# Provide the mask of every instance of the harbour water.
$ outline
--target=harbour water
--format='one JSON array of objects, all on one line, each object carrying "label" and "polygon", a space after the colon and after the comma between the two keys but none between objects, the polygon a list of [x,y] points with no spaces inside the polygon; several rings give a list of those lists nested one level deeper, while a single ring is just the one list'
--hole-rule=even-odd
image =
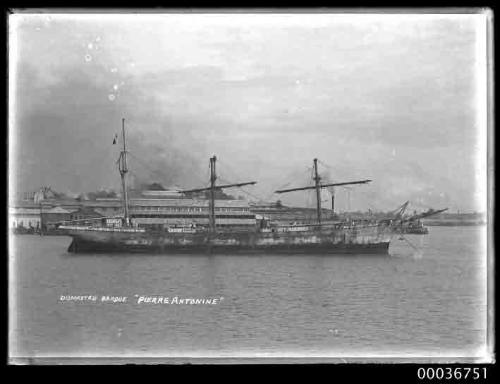
[{"label": "harbour water", "polygon": [[[21,235],[11,237],[9,260],[10,274],[10,357],[79,357],[83,356],[134,357],[300,356],[372,357],[393,356],[454,356],[473,357],[481,354],[487,338],[486,312],[487,300],[485,226],[469,227],[431,227],[428,235],[404,235],[412,245],[396,236],[391,243],[389,256],[351,255],[347,256],[303,255],[251,255],[225,256],[69,254],[65,251],[72,240],[68,237]],[[217,299],[214,304],[171,304],[174,298]],[[169,304],[137,302],[140,296],[169,298]],[[87,296],[96,296],[97,300],[61,300],[61,296]],[[126,302],[101,302],[102,296],[127,297]]]}]

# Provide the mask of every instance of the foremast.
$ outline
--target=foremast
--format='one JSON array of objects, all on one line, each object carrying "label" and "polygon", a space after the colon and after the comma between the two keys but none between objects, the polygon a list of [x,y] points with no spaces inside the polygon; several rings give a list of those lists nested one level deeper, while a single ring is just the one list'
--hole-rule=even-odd
[{"label": "foremast", "polygon": [[130,224],[129,210],[128,197],[127,183],[126,176],[128,172],[127,163],[126,137],[125,132],[125,120],[126,119],[122,118],[122,131],[123,145],[123,149],[120,153],[120,156],[118,160],[118,164],[119,172],[121,177],[123,198],[124,210],[124,220],[125,226],[129,226]]}]

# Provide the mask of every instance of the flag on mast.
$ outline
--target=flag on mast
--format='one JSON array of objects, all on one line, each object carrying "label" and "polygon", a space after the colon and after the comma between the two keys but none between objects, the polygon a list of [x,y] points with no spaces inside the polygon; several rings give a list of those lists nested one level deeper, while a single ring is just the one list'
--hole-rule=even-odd
[{"label": "flag on mast", "polygon": [[113,145],[117,143],[118,136],[119,135],[115,133],[115,135],[113,139]]}]

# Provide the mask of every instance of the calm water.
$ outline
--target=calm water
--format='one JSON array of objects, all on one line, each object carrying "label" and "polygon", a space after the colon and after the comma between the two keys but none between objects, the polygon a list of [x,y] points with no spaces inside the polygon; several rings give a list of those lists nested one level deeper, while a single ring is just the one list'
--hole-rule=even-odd
[{"label": "calm water", "polygon": [[[16,236],[12,238],[14,252],[10,253],[11,289],[11,356],[204,356],[300,355],[371,356],[412,354],[422,356],[444,355],[473,356],[484,346],[486,338],[486,255],[481,239],[487,227],[431,227],[428,236],[405,235],[418,250],[396,237],[391,244],[390,256],[234,256],[76,255],[65,252],[71,240],[67,237]],[[167,297],[224,298],[216,305],[137,304],[134,295],[158,295]],[[127,303],[61,302],[60,295],[105,295],[128,296]]]}]

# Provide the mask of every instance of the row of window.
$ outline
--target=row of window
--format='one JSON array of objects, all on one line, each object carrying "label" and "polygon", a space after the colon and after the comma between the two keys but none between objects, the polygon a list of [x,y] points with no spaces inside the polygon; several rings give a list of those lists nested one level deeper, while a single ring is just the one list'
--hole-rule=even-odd
[{"label": "row of window", "polygon": [[[174,215],[158,214],[154,215],[142,214],[131,214],[131,218],[154,218],[152,219],[161,218],[180,218],[193,219],[195,218],[206,219],[209,217],[206,215]],[[217,213],[216,218],[219,219],[255,219],[255,215],[240,215],[236,216],[232,215],[218,215]]]},{"label": "row of window", "polygon": [[[160,207],[151,206],[149,207],[131,207],[131,211],[146,211],[167,212],[206,212],[210,209],[207,207]],[[215,210],[219,212],[248,212],[250,209],[242,208],[222,208],[216,207]]]},{"label": "row of window", "polygon": [[87,219],[88,217],[84,215],[70,215],[70,220],[78,220]]},{"label": "row of window", "polygon": [[[150,229],[158,229],[162,230],[171,226],[167,224],[148,224],[140,223],[136,226],[139,228]],[[242,225],[241,225],[219,223],[217,225],[218,228],[223,227],[229,227],[232,229],[237,228],[242,229],[246,229],[250,226],[244,224]],[[206,228],[209,226],[207,225],[199,225],[195,228]]]},{"label": "row of window", "polygon": [[[207,207],[170,207],[148,206],[143,206],[141,207],[133,206],[130,207],[131,211],[144,211],[167,212],[207,212],[209,208]],[[249,208],[235,207],[216,207],[215,210],[219,212],[249,212]],[[107,210],[120,211],[124,208],[106,208]]]},{"label": "row of window", "polygon": [[23,221],[25,220],[20,220],[18,221],[13,221],[12,224],[13,227],[36,227],[38,228],[40,224],[39,220],[29,220]]}]

